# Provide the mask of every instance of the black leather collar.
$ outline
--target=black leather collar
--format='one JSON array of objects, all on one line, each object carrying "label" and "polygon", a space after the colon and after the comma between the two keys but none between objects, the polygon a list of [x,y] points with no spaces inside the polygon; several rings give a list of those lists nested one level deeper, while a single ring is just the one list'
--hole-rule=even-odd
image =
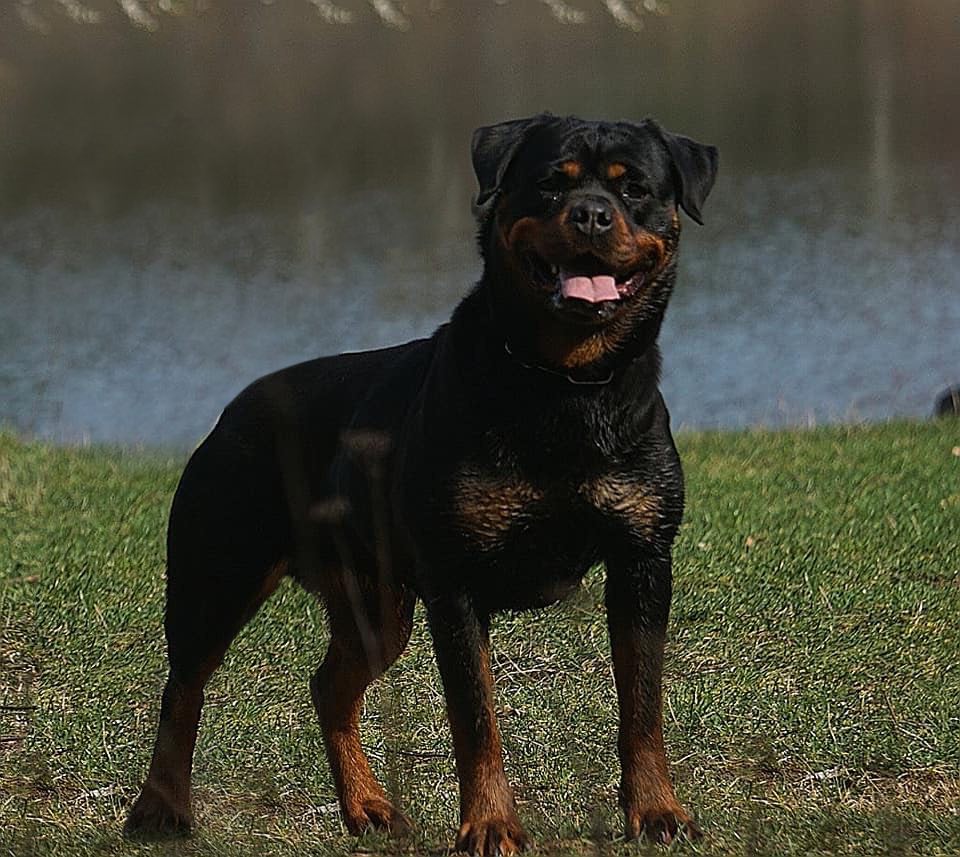
[{"label": "black leather collar", "polygon": [[605,386],[613,380],[615,373],[612,368],[608,375],[602,378],[596,379],[579,378],[570,373],[558,370],[538,364],[527,362],[518,356],[511,348],[508,342],[504,340],[503,346],[506,354],[526,369],[538,371],[566,380],[569,384],[580,386]]}]

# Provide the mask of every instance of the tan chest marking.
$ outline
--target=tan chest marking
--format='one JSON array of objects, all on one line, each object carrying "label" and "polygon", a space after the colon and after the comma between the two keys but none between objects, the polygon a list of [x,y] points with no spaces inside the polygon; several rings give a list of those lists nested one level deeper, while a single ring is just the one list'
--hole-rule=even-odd
[{"label": "tan chest marking", "polygon": [[623,518],[633,527],[646,537],[653,537],[660,523],[662,510],[661,500],[653,491],[631,476],[624,474],[609,474],[585,483],[580,490],[585,499],[598,509],[613,513]]},{"label": "tan chest marking", "polygon": [[531,505],[543,499],[543,492],[526,482],[515,478],[494,476],[471,469],[464,469],[457,477],[454,495],[454,509],[458,525],[484,548],[496,547],[510,528],[529,511]]}]

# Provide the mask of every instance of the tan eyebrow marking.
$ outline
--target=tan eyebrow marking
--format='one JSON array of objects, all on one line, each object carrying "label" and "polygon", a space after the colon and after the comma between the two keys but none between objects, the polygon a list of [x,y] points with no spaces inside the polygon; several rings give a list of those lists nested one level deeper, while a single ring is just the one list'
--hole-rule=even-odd
[{"label": "tan eyebrow marking", "polygon": [[621,163],[611,163],[607,168],[607,177],[610,179],[616,179],[621,177],[626,173],[627,169],[625,165]]},{"label": "tan eyebrow marking", "polygon": [[582,166],[578,161],[568,160],[560,164],[560,170],[568,177],[572,179],[579,178],[582,172]]}]

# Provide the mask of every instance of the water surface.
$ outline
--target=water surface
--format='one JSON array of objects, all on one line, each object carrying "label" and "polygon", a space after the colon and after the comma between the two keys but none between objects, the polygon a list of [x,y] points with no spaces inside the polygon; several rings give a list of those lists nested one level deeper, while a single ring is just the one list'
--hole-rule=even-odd
[{"label": "water surface", "polygon": [[928,415],[937,391],[960,380],[960,134],[952,100],[960,86],[955,54],[960,25],[945,5],[919,2],[768,5],[675,1],[665,16],[647,16],[640,34],[615,26],[600,4],[580,3],[592,19],[581,27],[559,24],[541,4],[416,6],[404,32],[381,25],[361,3],[353,26],[326,25],[306,4],[211,4],[205,14],[160,18],[157,32],[139,31],[113,13],[95,28],[69,23],[50,4],[45,36],[7,18],[0,25],[0,422],[45,438],[190,446],[206,431],[228,399],[259,374],[321,354],[383,345],[430,333],[480,274],[470,210],[469,134],[476,125],[545,109],[599,117],[659,117],[666,126],[721,147],[721,175],[705,210],[705,228],[686,221],[679,281],[663,333],[664,389],[675,424],[691,427],[801,424]]}]

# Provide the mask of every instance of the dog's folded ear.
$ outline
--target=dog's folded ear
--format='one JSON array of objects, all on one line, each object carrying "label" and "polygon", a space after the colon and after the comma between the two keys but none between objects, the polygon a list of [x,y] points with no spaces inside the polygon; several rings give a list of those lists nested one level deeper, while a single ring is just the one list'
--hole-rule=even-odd
[{"label": "dog's folded ear", "polygon": [[509,166],[520,147],[534,129],[541,126],[551,118],[550,114],[541,114],[527,118],[507,121],[495,125],[479,127],[474,133],[472,140],[472,161],[479,185],[479,191],[475,203],[476,207],[481,207],[497,193]]},{"label": "dog's folded ear", "polygon": [[699,143],[684,136],[670,133],[658,127],[660,135],[670,154],[673,165],[676,194],[682,208],[693,220],[702,225],[701,207],[706,199],[714,183],[718,167],[718,150],[713,146]]}]

